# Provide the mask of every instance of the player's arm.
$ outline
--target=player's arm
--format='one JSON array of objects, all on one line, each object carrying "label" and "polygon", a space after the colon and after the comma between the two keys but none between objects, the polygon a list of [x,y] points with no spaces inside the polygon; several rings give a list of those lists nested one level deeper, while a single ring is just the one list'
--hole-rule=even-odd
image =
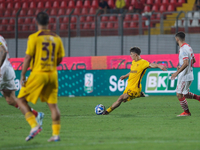
[{"label": "player's arm", "polygon": [[2,66],[4,61],[6,58],[7,51],[6,50],[4,46],[2,44],[0,47],[0,68]]},{"label": "player's arm", "polygon": [[59,58],[57,58],[57,67],[62,61],[63,57]]},{"label": "player's arm", "polygon": [[130,73],[129,71],[129,73],[120,77],[121,80],[126,79],[128,76],[129,78]]},{"label": "player's arm", "polygon": [[193,65],[196,61],[195,57],[192,57],[192,63]]},{"label": "player's arm", "polygon": [[164,71],[167,71],[166,66],[157,64],[155,63],[150,63],[149,66],[149,68],[159,68]]},{"label": "player's arm", "polygon": [[183,64],[176,72],[172,74],[171,78],[172,80],[176,78],[177,75],[178,77],[178,74],[184,70],[189,64],[188,59],[185,59],[183,62]]},{"label": "player's arm", "polygon": [[59,37],[60,45],[57,56],[57,66],[62,62],[64,55],[65,57],[65,52],[63,44],[61,39]]},{"label": "player's arm", "polygon": [[25,75],[30,65],[30,63],[32,58],[33,57],[27,54],[25,55],[27,56],[25,56],[22,70],[20,83],[21,83],[22,86],[23,84],[26,80]]}]

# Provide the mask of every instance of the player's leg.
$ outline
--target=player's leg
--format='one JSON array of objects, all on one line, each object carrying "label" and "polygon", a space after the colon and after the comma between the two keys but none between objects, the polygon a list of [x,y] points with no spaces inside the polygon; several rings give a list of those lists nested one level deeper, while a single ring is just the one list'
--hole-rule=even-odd
[{"label": "player's leg", "polygon": [[189,89],[190,84],[191,86],[191,81],[182,81],[178,83],[176,93],[177,91],[177,97],[179,100],[181,106],[184,111],[184,112],[177,116],[191,116],[191,114],[189,110],[187,101],[184,95],[184,94],[188,93]]},{"label": "player's leg", "polygon": [[53,130],[52,135],[52,137],[48,140],[49,142],[56,141],[60,141],[60,137],[59,137],[61,125],[60,124],[60,112],[58,108],[57,104],[52,104],[48,103],[49,108],[50,108],[52,120],[52,132]]},{"label": "player's leg", "polygon": [[30,126],[31,128],[31,130],[29,136],[26,137],[26,141],[28,141],[35,137],[40,131],[41,133],[42,128],[41,127],[37,122],[35,116],[32,112],[31,109],[26,100],[25,97],[23,97],[18,99],[17,98],[17,103],[20,108],[21,112],[25,115],[26,120]]},{"label": "player's leg", "polygon": [[[2,92],[4,97],[5,97],[6,100],[8,104],[15,107],[19,109],[19,107],[16,101],[17,101],[17,99],[15,95],[15,90],[3,90]],[[42,125],[42,122],[44,117],[44,113],[42,112],[38,112],[32,108],[30,108],[32,112],[35,116],[38,123],[38,124]]]},{"label": "player's leg", "polygon": [[112,104],[111,107],[108,108],[103,114],[103,115],[107,115],[115,109],[120,106],[122,102],[126,102],[129,97],[129,95],[125,93],[126,94],[123,94],[119,97],[117,101]]},{"label": "player's leg", "polygon": [[200,101],[200,96],[190,92],[188,92],[188,93],[184,95],[186,99],[187,98],[191,99],[195,99],[199,101]]}]

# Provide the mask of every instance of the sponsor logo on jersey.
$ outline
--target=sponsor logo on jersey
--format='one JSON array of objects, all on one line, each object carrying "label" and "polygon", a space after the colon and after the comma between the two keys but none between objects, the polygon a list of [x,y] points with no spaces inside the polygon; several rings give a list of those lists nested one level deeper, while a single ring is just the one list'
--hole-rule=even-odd
[{"label": "sponsor logo on jersey", "polygon": [[146,81],[146,85],[145,92],[148,93],[174,93],[176,89],[177,85],[177,77],[175,80],[171,80],[171,75],[176,71],[165,71],[167,72],[159,71],[150,71],[147,75]]}]

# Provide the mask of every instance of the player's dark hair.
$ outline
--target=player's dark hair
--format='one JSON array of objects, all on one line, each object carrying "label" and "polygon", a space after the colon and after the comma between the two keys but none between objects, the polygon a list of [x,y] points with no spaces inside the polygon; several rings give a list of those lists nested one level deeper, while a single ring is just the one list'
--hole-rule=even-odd
[{"label": "player's dark hair", "polygon": [[42,11],[43,12],[39,12],[36,17],[36,19],[38,23],[38,24],[43,25],[43,26],[48,25],[49,21],[49,17],[47,13]]},{"label": "player's dark hair", "polygon": [[139,47],[132,47],[130,50],[130,52],[133,52],[139,55],[140,55],[141,51]]},{"label": "player's dark hair", "polygon": [[185,39],[185,33],[183,32],[178,32],[178,34],[177,32],[175,36],[177,37],[182,41],[186,40]]}]

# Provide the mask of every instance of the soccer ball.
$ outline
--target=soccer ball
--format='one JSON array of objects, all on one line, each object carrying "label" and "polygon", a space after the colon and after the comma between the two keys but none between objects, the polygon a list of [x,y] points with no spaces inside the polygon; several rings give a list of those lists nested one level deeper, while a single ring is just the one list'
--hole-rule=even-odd
[{"label": "soccer ball", "polygon": [[95,112],[97,115],[101,115],[105,110],[105,107],[101,104],[100,104],[96,106],[95,108]]}]

